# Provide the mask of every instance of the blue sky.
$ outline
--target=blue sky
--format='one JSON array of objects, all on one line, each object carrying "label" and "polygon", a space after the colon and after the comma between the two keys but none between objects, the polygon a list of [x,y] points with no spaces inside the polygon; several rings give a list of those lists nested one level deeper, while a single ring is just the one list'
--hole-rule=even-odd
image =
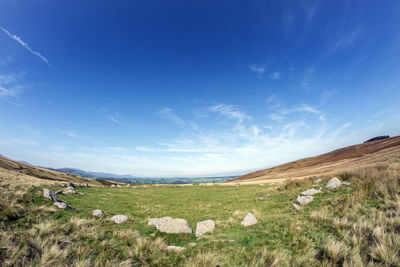
[{"label": "blue sky", "polygon": [[376,135],[399,135],[400,125],[400,1],[108,1],[0,0],[0,153],[17,160],[24,160],[40,166],[69,167],[141,176],[187,176],[239,174],[361,142]]}]

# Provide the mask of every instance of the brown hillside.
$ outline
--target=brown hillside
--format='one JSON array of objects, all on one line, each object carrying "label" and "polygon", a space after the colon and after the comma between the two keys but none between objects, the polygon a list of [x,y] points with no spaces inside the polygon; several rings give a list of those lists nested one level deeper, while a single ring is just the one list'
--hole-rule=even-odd
[{"label": "brown hillside", "polygon": [[260,183],[272,180],[296,179],[315,176],[333,175],[342,172],[379,164],[387,162],[400,157],[400,136],[360,144],[338,149],[322,155],[298,160],[274,167],[250,173],[239,177],[228,182],[243,183]]},{"label": "brown hillside", "polygon": [[25,184],[36,185],[62,183],[71,182],[79,184],[87,183],[91,185],[106,185],[115,184],[117,183],[106,181],[98,181],[93,179],[85,178],[79,176],[67,174],[38,167],[27,164],[21,163],[2,156],[0,156],[0,184],[14,184],[12,185]]}]

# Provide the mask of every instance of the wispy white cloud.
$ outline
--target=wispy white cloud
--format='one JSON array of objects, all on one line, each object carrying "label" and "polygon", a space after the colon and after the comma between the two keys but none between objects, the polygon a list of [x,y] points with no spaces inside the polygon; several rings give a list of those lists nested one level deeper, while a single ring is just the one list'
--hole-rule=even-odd
[{"label": "wispy white cloud", "polygon": [[359,41],[364,34],[364,30],[361,28],[357,28],[352,31],[342,35],[338,38],[335,44],[334,49],[343,48],[345,48],[350,46]]},{"label": "wispy white cloud", "polygon": [[13,74],[1,74],[0,72],[0,98],[17,97],[23,92],[24,88],[24,87],[19,80],[21,75]]},{"label": "wispy white cloud", "polygon": [[15,145],[32,146],[38,146],[39,144],[37,141],[28,139],[17,139],[11,138],[13,139],[5,138],[0,137],[0,144],[10,145]]},{"label": "wispy white cloud", "polygon": [[80,137],[76,134],[70,131],[68,131],[57,129],[57,133],[58,132],[63,135],[65,135],[72,138],[78,138]]},{"label": "wispy white cloud", "polygon": [[280,73],[279,72],[275,72],[270,75],[271,79],[275,80],[279,80],[280,78]]},{"label": "wispy white cloud", "polygon": [[177,124],[181,125],[185,124],[185,121],[174,113],[170,108],[166,107],[157,111],[157,114],[161,117],[169,120]]},{"label": "wispy white cloud", "polygon": [[251,65],[250,64],[249,69],[252,71],[257,73],[259,77],[261,77],[265,71],[265,67],[261,65]]},{"label": "wispy white cloud", "polygon": [[108,110],[108,109],[101,107],[100,110],[102,113],[103,117],[111,121],[120,125],[126,126],[125,125],[127,124],[124,121],[124,117],[120,114],[117,112],[113,112]]},{"label": "wispy white cloud", "polygon": [[28,44],[21,40],[21,38],[16,35],[11,34],[9,31],[2,27],[0,27],[1,30],[5,33],[12,39],[19,43],[22,46],[28,51],[34,55],[38,57],[48,65],[53,68],[55,67],[42,55],[40,53],[33,50],[32,50]]},{"label": "wispy white cloud", "polygon": [[243,112],[233,105],[223,104],[220,104],[212,106],[209,109],[209,111],[221,114],[222,115],[229,118],[238,120],[239,123],[241,123],[245,120],[247,119],[251,119],[251,116],[250,116]]}]

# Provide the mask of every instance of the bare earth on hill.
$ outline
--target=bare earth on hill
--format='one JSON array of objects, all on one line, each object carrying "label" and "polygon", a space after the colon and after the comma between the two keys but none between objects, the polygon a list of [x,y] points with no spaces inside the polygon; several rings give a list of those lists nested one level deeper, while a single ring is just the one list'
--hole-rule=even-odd
[{"label": "bare earth on hill", "polygon": [[250,173],[229,181],[224,185],[241,184],[257,184],[269,182],[277,182],[290,179],[299,179],[316,176],[331,176],[348,171],[354,171],[361,168],[372,166],[389,162],[396,158],[400,158],[400,136],[390,138],[342,148],[319,156],[298,160],[271,168]]}]

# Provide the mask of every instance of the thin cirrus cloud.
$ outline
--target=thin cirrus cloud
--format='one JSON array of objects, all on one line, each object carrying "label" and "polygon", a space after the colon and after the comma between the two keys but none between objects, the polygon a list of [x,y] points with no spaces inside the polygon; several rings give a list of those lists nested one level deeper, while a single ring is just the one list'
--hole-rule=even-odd
[{"label": "thin cirrus cloud", "polygon": [[0,27],[1,30],[9,36],[9,37],[17,42],[28,51],[32,54],[38,57],[49,66],[53,68],[55,67],[48,61],[48,59],[38,52],[30,48],[30,46],[19,37],[16,35],[11,34],[8,30],[2,27]]},{"label": "thin cirrus cloud", "polygon": [[279,72],[275,72],[270,75],[271,79],[275,80],[279,80],[280,78],[280,73]]},{"label": "thin cirrus cloud", "polygon": [[24,88],[24,87],[19,81],[19,76],[21,75],[9,74],[1,74],[0,72],[0,99],[2,98],[4,99],[10,97],[18,97],[22,92]]},{"label": "thin cirrus cloud", "polygon": [[78,138],[80,137],[76,134],[70,131],[68,131],[57,129],[57,133],[58,132],[63,135],[73,138]]},{"label": "thin cirrus cloud", "polygon": [[165,119],[169,120],[177,124],[181,125],[185,124],[185,121],[174,113],[171,108],[166,107],[157,111],[157,114],[161,117]]}]

